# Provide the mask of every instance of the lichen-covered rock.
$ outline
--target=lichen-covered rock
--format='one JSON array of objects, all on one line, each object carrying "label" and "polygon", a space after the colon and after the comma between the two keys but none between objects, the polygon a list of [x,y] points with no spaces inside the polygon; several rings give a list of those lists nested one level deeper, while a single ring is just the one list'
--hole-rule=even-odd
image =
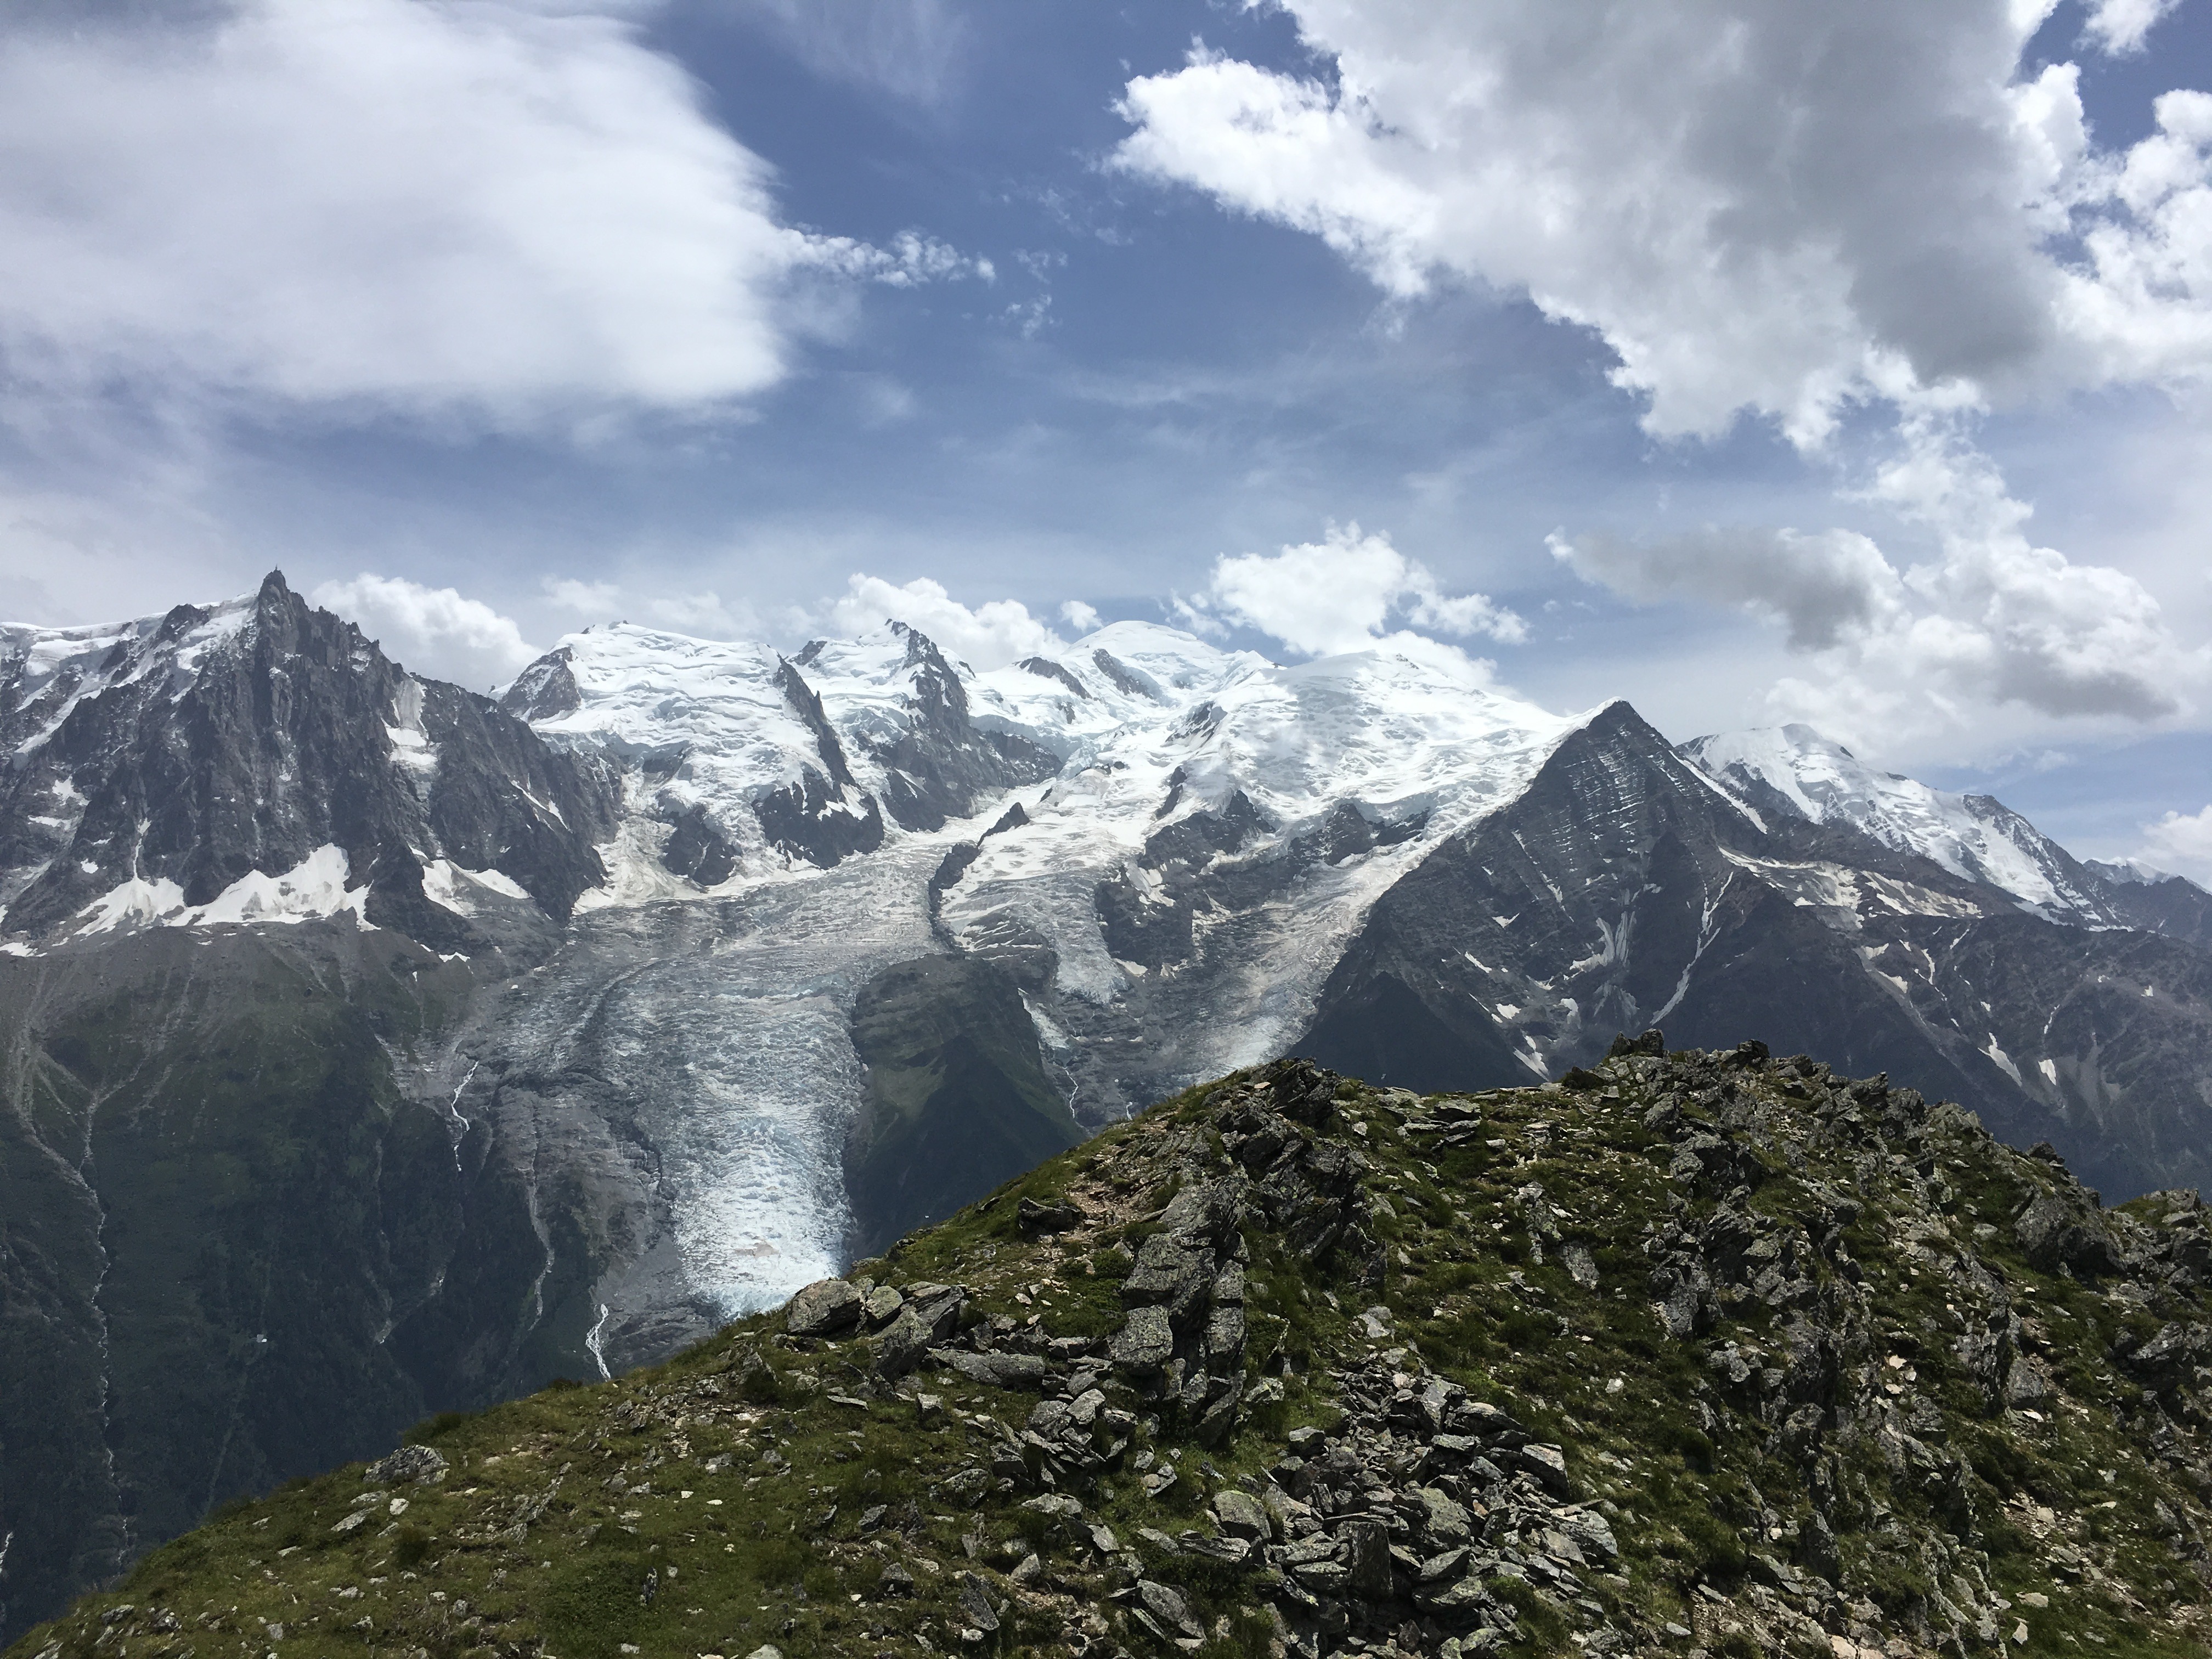
[{"label": "lichen-covered rock", "polygon": [[887,1380],[896,1380],[914,1369],[931,1347],[943,1341],[954,1330],[966,1292],[958,1287],[931,1284],[908,1287],[902,1310],[877,1340],[876,1373]]},{"label": "lichen-covered rock", "polygon": [[379,1486],[442,1482],[449,1470],[448,1460],[435,1448],[411,1443],[401,1447],[368,1465],[363,1479]]},{"label": "lichen-covered rock", "polygon": [[794,1294],[786,1307],[786,1328],[793,1336],[823,1337],[856,1326],[863,1314],[863,1296],[857,1287],[843,1279],[834,1278],[812,1282]]},{"label": "lichen-covered rock", "polygon": [[1132,1310],[1109,1345],[1109,1355],[1118,1368],[1136,1376],[1147,1377],[1158,1373],[1174,1355],[1175,1333],[1165,1307],[1141,1307]]},{"label": "lichen-covered rock", "polygon": [[2037,1195],[2017,1218],[2014,1231],[2021,1247],[2031,1263],[2047,1273],[2063,1267],[2077,1274],[2102,1275],[2115,1272],[2118,1267],[2109,1233],[2089,1204],[2051,1191]]}]

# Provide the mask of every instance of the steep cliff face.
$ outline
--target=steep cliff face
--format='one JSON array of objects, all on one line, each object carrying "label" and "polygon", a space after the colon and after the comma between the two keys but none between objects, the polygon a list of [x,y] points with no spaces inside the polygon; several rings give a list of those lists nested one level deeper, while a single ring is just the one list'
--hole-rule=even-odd
[{"label": "steep cliff face", "polygon": [[447,947],[475,939],[474,912],[510,912],[516,899],[557,923],[605,873],[593,845],[613,831],[616,795],[593,768],[547,747],[525,726],[459,688],[407,676],[351,624],[307,606],[273,573],[252,598],[216,607],[179,606],[160,619],[108,630],[6,630],[0,641],[0,734],[13,759],[0,783],[0,884],[8,934],[36,941],[154,925],[246,923],[346,913]]},{"label": "steep cliff face", "polygon": [[845,1154],[846,1184],[855,1218],[854,1255],[873,1254],[917,1227],[948,1216],[975,1192],[1017,1177],[1085,1138],[1042,1066],[1040,1037],[1012,975],[994,963],[967,957],[936,956],[893,966],[872,978],[859,994],[854,1013],[854,1046],[866,1072],[866,1093]]},{"label": "steep cliff face", "polygon": [[0,1153],[0,1534],[11,1536],[4,1586],[10,1616],[21,1620],[201,1519],[216,1504],[386,1441],[437,1396],[395,1352],[388,1336],[441,1287],[473,1187],[450,1121],[403,1096],[386,1053],[468,994],[465,973],[391,935],[312,924],[209,939],[156,929],[104,950],[33,962],[0,957],[0,1000],[12,1035]]}]

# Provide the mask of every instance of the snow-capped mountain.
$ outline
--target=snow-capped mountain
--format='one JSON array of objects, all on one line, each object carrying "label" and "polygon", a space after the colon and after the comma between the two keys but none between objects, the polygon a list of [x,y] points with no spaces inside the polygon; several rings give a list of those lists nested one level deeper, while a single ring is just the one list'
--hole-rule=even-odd
[{"label": "snow-capped mountain", "polygon": [[2008,892],[2028,914],[2080,926],[2135,927],[2212,944],[2212,904],[2196,884],[2136,861],[2112,864],[2079,860],[2018,813],[1990,796],[1947,792],[1870,766],[1807,726],[1795,724],[1701,737],[1681,744],[1681,752],[1755,810],[1771,816],[1850,828],[1893,849],[1924,857],[1955,875]]},{"label": "snow-capped mountain", "polygon": [[1697,738],[1681,745],[1683,753],[1759,811],[1853,829],[1891,848],[1925,857],[1954,874],[2008,891],[2031,912],[2048,918],[2108,926],[2117,921],[2078,862],[2025,819],[1991,797],[1940,791],[1911,779],[1872,768],[1807,726],[1795,724]]},{"label": "snow-capped mountain", "polygon": [[595,844],[612,826],[615,799],[606,779],[539,742],[526,726],[459,688],[406,675],[349,624],[308,607],[273,574],[255,595],[106,629],[0,628],[0,738],[9,763],[0,780],[0,928],[25,944],[142,927],[286,922],[348,914],[426,941],[466,948],[497,936],[471,922],[482,913],[564,919],[579,895],[605,880]]},{"label": "snow-capped mountain", "polygon": [[272,578],[253,598],[105,629],[0,631],[0,994],[14,1063],[0,1127],[0,1447],[46,1446],[67,1478],[0,1480],[6,1622],[191,1522],[211,1500],[379,1446],[422,1413],[647,1360],[970,1199],[1091,1130],[1194,1080],[1293,1050],[1379,1083],[1462,1089],[1547,1078],[1647,1024],[1708,1048],[1753,1037],[1964,1102],[2009,1139],[2050,1140],[2115,1193],[2212,1178],[2212,898],[2187,883],[2128,881],[2078,863],[2003,806],[1876,772],[1802,727],[1670,744],[1623,702],[1561,716],[1473,679],[1458,659],[1384,647],[1285,667],[1152,624],[1117,623],[1055,652],[979,674],[897,623],[791,653],[618,624],[566,638],[493,702],[411,674]]}]

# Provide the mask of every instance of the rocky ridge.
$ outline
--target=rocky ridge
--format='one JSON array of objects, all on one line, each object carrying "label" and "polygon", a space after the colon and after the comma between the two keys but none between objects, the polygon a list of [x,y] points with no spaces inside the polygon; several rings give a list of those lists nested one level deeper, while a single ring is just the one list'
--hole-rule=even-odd
[{"label": "rocky ridge", "polygon": [[0,780],[0,914],[13,951],[147,927],[289,922],[343,914],[444,951],[479,951],[520,942],[543,953],[583,893],[606,879],[596,844],[613,836],[618,797],[604,766],[548,746],[526,725],[463,688],[410,675],[349,623],[307,604],[273,571],[255,594],[217,606],[177,605],[162,617],[108,629],[57,630],[0,627],[0,740],[10,759]]},{"label": "rocky ridge", "polygon": [[31,1659],[230,1648],[508,1655],[1010,1652],[1265,1654],[1793,1653],[1844,1659],[2096,1647],[2136,1654],[2201,1654],[2207,1632],[2211,1230],[2196,1194],[2164,1193],[2109,1211],[2048,1152],[2005,1149],[1960,1108],[1759,1048],[1667,1054],[1656,1031],[1543,1088],[1417,1097],[1286,1060],[1192,1091],[656,1370],[424,1425],[396,1453],[236,1507],[10,1650]]}]

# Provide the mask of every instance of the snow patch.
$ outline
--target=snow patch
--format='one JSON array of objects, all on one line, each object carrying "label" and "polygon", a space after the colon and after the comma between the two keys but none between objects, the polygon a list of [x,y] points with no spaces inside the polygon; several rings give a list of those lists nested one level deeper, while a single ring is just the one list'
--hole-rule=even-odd
[{"label": "snow patch", "polygon": [[2023,1082],[2018,1067],[2000,1045],[1995,1034],[1991,1032],[1982,1052],[2010,1077],[2016,1085]]},{"label": "snow patch", "polygon": [[510,899],[532,902],[530,894],[511,878],[495,868],[480,871],[471,871],[442,858],[426,861],[422,866],[422,884],[425,896],[439,905],[461,916],[473,916],[479,912],[475,890],[494,892]]},{"label": "snow patch", "polygon": [[165,878],[149,881],[134,876],[81,909],[73,934],[86,935],[153,926],[179,927],[288,923],[328,918],[346,911],[364,925],[367,886],[348,890],[349,860],[343,848],[325,843],[290,870],[275,876],[255,871],[237,880],[204,906],[187,907],[180,884]]}]

